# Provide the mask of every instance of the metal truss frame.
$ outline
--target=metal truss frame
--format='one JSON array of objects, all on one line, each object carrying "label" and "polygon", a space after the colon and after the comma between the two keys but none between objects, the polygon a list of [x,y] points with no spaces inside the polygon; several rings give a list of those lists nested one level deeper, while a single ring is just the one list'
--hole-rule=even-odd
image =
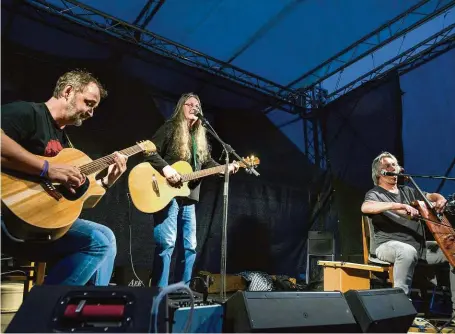
[{"label": "metal truss frame", "polygon": [[276,105],[276,108],[292,113],[299,113],[304,106],[307,99],[304,92],[288,88],[227,63],[216,59],[169,40],[129,23],[114,17],[74,0],[59,0],[62,5],[58,6],[45,0],[23,0],[28,4],[34,7],[65,18],[94,30],[100,31],[158,54],[178,61],[189,66],[198,68],[256,90],[264,94],[264,103]]},{"label": "metal truss frame", "polygon": [[441,54],[442,54],[455,47],[455,24],[453,24],[438,32],[397,56],[384,63],[328,95],[328,99],[336,99],[363,84],[369,81],[382,78],[392,71],[394,70],[398,70],[399,74],[403,74]]},{"label": "metal truss frame", "polygon": [[[377,29],[346,48],[318,66],[314,68],[288,84],[285,88],[290,88],[294,87],[308,78],[316,78],[311,80],[311,84],[303,88],[309,88],[317,85],[326,79],[335,74],[342,71],[349,66],[361,59],[371,54],[385,45],[402,36],[435,17],[455,6],[455,0],[438,0],[435,6],[424,7],[432,1],[430,0],[422,0],[411,8],[386,23]],[[411,16],[417,16],[422,18],[409,26],[405,26],[406,19]],[[359,55],[358,53],[360,46],[369,48]]]},{"label": "metal truss frame", "polygon": [[[397,71],[401,75],[454,48],[455,48],[455,24],[452,24],[405,51],[395,57],[333,92],[322,97],[320,87],[318,91],[314,86],[311,92],[313,104],[312,111],[322,108],[328,100],[334,100],[367,82],[374,80],[379,80],[393,71]],[[323,169],[327,167],[327,162],[320,124],[319,117],[313,117],[303,118],[303,126],[305,146],[305,152],[309,160],[316,165]]]},{"label": "metal truss frame", "polygon": [[138,26],[143,29],[149,24],[151,20],[161,7],[164,3],[165,0],[148,0],[137,17],[133,23],[133,25]]},{"label": "metal truss frame", "polygon": [[[94,30],[105,33],[163,56],[227,79],[260,92],[264,94],[264,103],[271,106],[264,111],[265,114],[276,108],[303,118],[305,151],[310,161],[323,168],[327,165],[319,121],[313,111],[322,108],[319,97],[320,83],[329,77],[342,71],[352,64],[449,9],[455,5],[455,0],[437,0],[436,6],[425,6],[433,0],[422,0],[414,6],[340,52],[317,67],[303,75],[286,86],[283,86],[249,72],[166,39],[144,29],[166,0],[148,0],[133,24],[118,19],[75,0],[60,0],[61,6],[50,3],[46,0],[22,0],[26,3],[36,8],[64,18]],[[331,94],[329,98],[339,97],[363,83],[379,77],[398,67],[404,72],[406,63],[411,67],[418,63],[441,53],[453,44],[453,35],[448,36],[453,29],[453,25],[442,31],[396,57]],[[311,77],[316,79],[308,87],[294,88],[299,83]],[[411,25],[405,27],[406,18],[412,15],[422,17]],[[360,47],[364,48],[368,49],[361,54],[357,54]],[[425,51],[419,52],[424,45],[430,44]],[[419,57],[426,58],[419,61]]]},{"label": "metal truss frame", "polygon": [[[324,170],[327,166],[327,161],[324,142],[322,134],[321,121],[319,117],[309,117],[303,119],[303,125],[305,152],[309,161]],[[323,108],[327,101],[325,91],[319,87],[313,87],[311,94],[311,100],[312,102],[309,113],[316,110]]]},{"label": "metal truss frame", "polygon": [[[337,90],[329,94],[322,99],[318,96],[313,96],[313,101],[320,101],[320,105],[314,106],[314,109],[322,108],[327,100],[334,100],[367,82],[374,80],[379,80],[387,76],[390,72],[395,71],[402,75],[440,55],[454,48],[455,48],[455,23],[438,32],[392,59],[384,63],[367,73]],[[305,151],[308,158],[311,162],[323,169],[327,168],[327,158],[325,154],[325,150],[319,117],[313,117],[308,119],[303,119],[305,147]]]}]

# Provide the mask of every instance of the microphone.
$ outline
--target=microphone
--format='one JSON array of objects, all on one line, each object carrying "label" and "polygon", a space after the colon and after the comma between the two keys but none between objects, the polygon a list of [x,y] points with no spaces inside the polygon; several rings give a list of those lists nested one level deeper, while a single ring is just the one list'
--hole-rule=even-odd
[{"label": "microphone", "polygon": [[202,125],[203,126],[205,127],[208,123],[207,119],[204,117],[200,111],[199,111],[193,115],[196,116]]},{"label": "microphone", "polygon": [[399,176],[405,171],[404,168],[400,168],[400,171],[398,173],[394,172],[390,172],[383,170],[380,171],[380,174],[384,176]]}]

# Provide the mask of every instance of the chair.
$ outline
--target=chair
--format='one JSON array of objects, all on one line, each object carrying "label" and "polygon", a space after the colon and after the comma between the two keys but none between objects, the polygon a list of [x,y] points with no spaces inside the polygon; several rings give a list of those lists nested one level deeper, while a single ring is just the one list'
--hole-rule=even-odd
[{"label": "chair", "polygon": [[[374,239],[373,230],[374,230],[371,219],[367,216],[362,216],[362,231],[363,253],[363,259],[365,265],[371,264],[379,266],[383,268],[384,272],[388,274],[387,277],[387,283],[393,284],[393,264],[385,261],[380,260],[376,257],[375,252],[377,247]],[[373,278],[371,272],[371,278]]]},{"label": "chair", "polygon": [[334,236],[332,232],[316,231],[308,231],[307,250],[306,273],[306,283],[308,284],[310,281],[310,257],[315,256],[327,258],[328,257],[331,261],[335,261],[335,241]]}]

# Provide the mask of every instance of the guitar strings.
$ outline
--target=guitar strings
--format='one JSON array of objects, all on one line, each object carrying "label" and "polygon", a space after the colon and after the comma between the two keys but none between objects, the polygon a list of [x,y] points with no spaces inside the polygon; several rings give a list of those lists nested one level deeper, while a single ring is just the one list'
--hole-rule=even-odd
[{"label": "guitar strings", "polygon": [[219,169],[221,170],[225,168],[225,165],[221,165],[221,166],[214,167],[199,171],[192,172],[184,175],[182,177],[182,181],[185,182],[190,181],[195,178],[201,177],[209,175],[216,173]]},{"label": "guitar strings", "polygon": [[[196,171],[186,174],[182,176],[182,181],[185,182],[190,181],[196,178],[205,176],[213,174],[217,172],[218,172],[219,169],[222,170],[225,168],[225,165],[221,165],[219,166],[218,166],[210,168],[204,170]],[[243,167],[243,164],[241,164],[240,167]]]},{"label": "guitar strings", "polygon": [[[113,163],[114,158],[114,154],[113,154],[108,155],[108,156],[100,158],[89,163],[85,165],[79,167],[79,170],[84,174],[89,175],[99,170],[101,170],[107,167],[111,164]],[[118,152],[120,153],[129,156],[133,155],[142,151],[141,147],[139,145],[135,145],[131,147],[120,151]]]}]

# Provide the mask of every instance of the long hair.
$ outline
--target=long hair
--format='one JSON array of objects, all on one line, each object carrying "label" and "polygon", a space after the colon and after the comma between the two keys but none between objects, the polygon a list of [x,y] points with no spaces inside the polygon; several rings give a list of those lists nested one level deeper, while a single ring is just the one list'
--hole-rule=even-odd
[{"label": "long hair", "polygon": [[383,152],[377,156],[373,161],[372,166],[372,179],[374,183],[374,185],[378,185],[378,180],[380,176],[381,167],[381,163],[382,159],[387,157],[392,159],[396,161],[397,167],[398,171],[399,170],[398,161],[396,157],[392,154],[388,152]]},{"label": "long hair", "polygon": [[173,155],[177,156],[183,160],[189,160],[192,154],[192,147],[191,132],[194,134],[197,147],[197,158],[199,162],[203,163],[210,157],[210,147],[207,140],[206,131],[199,121],[194,124],[190,132],[187,120],[185,118],[183,108],[187,100],[192,97],[197,99],[201,108],[200,111],[202,114],[202,106],[199,97],[193,93],[186,93],[181,96],[169,120],[172,124],[172,128],[170,149]]}]

